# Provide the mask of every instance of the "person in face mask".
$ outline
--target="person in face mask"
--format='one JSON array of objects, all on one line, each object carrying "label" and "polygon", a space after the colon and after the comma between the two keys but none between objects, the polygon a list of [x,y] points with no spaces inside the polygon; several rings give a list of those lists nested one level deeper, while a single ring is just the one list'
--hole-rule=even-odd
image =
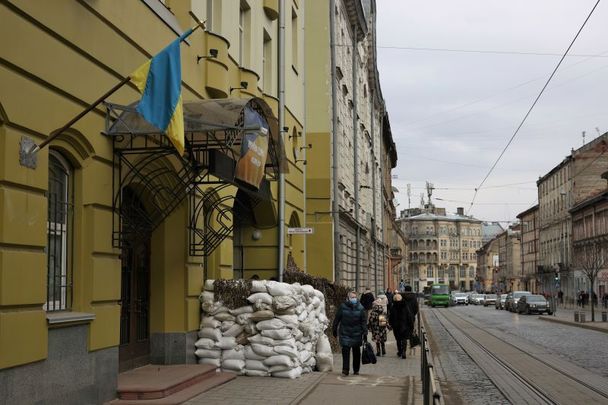
[{"label": "person in face mask", "polygon": [[353,372],[355,376],[359,374],[361,354],[361,346],[363,341],[367,335],[367,319],[365,311],[362,305],[358,301],[356,292],[351,291],[346,302],[342,303],[337,312],[333,324],[333,337],[339,337],[339,342],[342,349],[343,364],[342,373],[345,377],[349,375],[350,367],[350,355],[351,349],[353,354]]}]

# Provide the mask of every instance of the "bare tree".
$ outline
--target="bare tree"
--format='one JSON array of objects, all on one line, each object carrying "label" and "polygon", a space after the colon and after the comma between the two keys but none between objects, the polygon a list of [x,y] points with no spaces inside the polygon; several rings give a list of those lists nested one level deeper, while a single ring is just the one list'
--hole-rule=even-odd
[{"label": "bare tree", "polygon": [[595,289],[595,283],[599,273],[608,264],[606,246],[607,241],[606,238],[599,238],[583,243],[575,248],[574,254],[575,258],[575,264],[584,274],[589,280],[591,287],[591,320],[595,321],[594,305],[595,305],[594,293]]}]

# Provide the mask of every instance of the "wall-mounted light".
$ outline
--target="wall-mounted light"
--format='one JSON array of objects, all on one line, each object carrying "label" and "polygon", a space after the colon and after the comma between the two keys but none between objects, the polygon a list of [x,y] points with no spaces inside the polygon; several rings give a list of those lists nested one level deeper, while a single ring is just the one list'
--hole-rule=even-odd
[{"label": "wall-mounted light", "polygon": [[251,236],[253,240],[257,241],[261,239],[262,235],[261,231],[257,229],[256,229],[252,232],[252,234]]},{"label": "wall-mounted light", "polygon": [[240,84],[241,87],[237,87],[235,88],[231,87],[230,89],[230,93],[232,93],[233,90],[247,89],[248,87],[248,82],[244,81],[241,81]]},{"label": "wall-mounted light", "polygon": [[213,49],[209,49],[209,55],[203,56],[197,55],[197,64],[199,63],[201,59],[214,59],[218,57],[218,53],[219,53],[217,49],[211,48]]}]

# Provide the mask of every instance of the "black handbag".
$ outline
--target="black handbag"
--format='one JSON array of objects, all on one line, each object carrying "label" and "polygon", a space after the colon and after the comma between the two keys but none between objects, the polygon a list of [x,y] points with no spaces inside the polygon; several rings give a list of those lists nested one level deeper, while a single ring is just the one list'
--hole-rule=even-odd
[{"label": "black handbag", "polygon": [[376,364],[377,360],[372,346],[370,342],[365,341],[363,344],[362,360],[362,364]]},{"label": "black handbag", "polygon": [[410,339],[410,343],[412,348],[417,346],[421,344],[421,342],[420,338],[416,332],[414,332]]}]

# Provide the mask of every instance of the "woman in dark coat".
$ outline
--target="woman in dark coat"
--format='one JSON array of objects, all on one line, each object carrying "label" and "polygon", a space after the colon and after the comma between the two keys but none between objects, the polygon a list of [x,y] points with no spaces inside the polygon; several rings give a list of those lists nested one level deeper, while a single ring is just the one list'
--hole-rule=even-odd
[{"label": "woman in dark coat", "polygon": [[337,312],[333,324],[333,336],[337,337],[339,333],[339,342],[342,349],[343,363],[342,374],[346,376],[349,374],[350,364],[350,354],[351,348],[353,353],[353,372],[356,376],[359,374],[361,354],[361,346],[364,338],[367,334],[367,322],[365,310],[362,305],[358,302],[356,292],[350,292],[348,299],[345,303],[342,303]]},{"label": "woman in dark coat", "polygon": [[397,345],[398,352],[397,356],[406,359],[406,354],[407,340],[412,337],[416,315],[418,312],[418,304],[416,295],[411,292],[411,286],[405,286],[405,292],[402,294],[395,294],[393,298],[393,304],[389,319],[389,323],[393,330]]}]

